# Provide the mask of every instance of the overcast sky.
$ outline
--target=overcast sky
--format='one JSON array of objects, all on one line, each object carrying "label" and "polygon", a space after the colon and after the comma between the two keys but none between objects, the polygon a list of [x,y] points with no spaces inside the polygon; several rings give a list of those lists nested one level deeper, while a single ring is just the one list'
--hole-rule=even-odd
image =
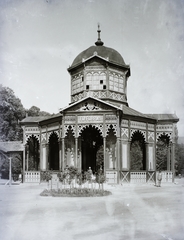
[{"label": "overcast sky", "polygon": [[45,111],[55,113],[70,103],[70,76],[67,70],[76,56],[82,51],[94,44],[97,39],[97,25],[99,21],[101,28],[101,38],[105,46],[116,49],[123,57],[125,61],[131,68],[131,76],[128,81],[128,100],[129,106],[143,113],[175,113],[181,119],[178,124],[179,136],[184,136],[184,0],[178,0],[66,0],[0,0],[0,83],[13,89],[16,96],[20,98],[25,108],[29,108],[34,105]]}]

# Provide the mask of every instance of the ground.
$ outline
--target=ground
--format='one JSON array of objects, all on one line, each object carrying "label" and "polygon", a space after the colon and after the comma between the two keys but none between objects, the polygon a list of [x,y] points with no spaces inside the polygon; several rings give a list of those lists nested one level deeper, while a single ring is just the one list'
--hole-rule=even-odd
[{"label": "ground", "polygon": [[161,188],[153,186],[155,184],[145,184],[133,185],[129,184],[114,186],[105,185],[105,189],[110,190],[112,195],[105,197],[81,198],[71,198],[41,197],[40,194],[47,186],[46,184],[24,184],[8,186],[0,185],[0,240],[46,240],[54,239],[69,240],[127,240],[131,239],[146,240],[161,240],[165,239],[172,240],[184,240],[184,212],[183,208],[184,198],[184,178],[174,180],[176,183],[162,184]]}]

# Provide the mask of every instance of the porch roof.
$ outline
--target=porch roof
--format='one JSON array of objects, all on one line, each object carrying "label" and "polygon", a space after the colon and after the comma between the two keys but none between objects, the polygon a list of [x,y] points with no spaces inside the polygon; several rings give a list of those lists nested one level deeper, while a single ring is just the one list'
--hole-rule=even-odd
[{"label": "porch roof", "polygon": [[39,116],[33,117],[29,116],[25,118],[21,121],[20,122],[23,126],[24,124],[25,123],[37,123],[42,120],[44,120],[50,118],[50,116]]},{"label": "porch roof", "polygon": [[157,121],[155,120],[157,120],[156,117],[146,114],[144,114],[140,112],[125,105],[123,105],[122,110],[123,110],[123,114],[132,116],[145,118],[153,120]]},{"label": "porch roof", "polygon": [[22,152],[24,150],[24,146],[22,142],[20,141],[9,141],[7,142],[0,142],[0,151],[5,152],[3,153],[14,152]]},{"label": "porch roof", "polygon": [[148,116],[156,118],[158,121],[165,121],[178,122],[179,120],[180,119],[176,116],[175,112],[174,114],[147,114]]}]

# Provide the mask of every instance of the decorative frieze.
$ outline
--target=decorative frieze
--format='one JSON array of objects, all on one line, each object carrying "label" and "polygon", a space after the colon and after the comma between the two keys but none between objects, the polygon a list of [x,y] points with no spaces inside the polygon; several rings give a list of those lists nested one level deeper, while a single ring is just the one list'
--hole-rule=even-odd
[{"label": "decorative frieze", "polygon": [[32,133],[30,134],[35,133],[39,132],[39,128],[37,127],[26,127],[25,130],[26,135],[28,133]]},{"label": "decorative frieze", "polygon": [[121,123],[121,126],[124,127],[128,127],[128,120],[123,119]]},{"label": "decorative frieze", "polygon": [[131,121],[130,124],[131,128],[144,129],[146,129],[146,123],[134,121]]},{"label": "decorative frieze", "polygon": [[85,96],[84,97],[84,92],[77,94],[73,96],[72,97],[72,102],[76,102],[84,98]]},{"label": "decorative frieze", "polygon": [[109,96],[108,97],[114,100],[123,101],[125,101],[125,95],[118,93],[113,92],[109,92]]},{"label": "decorative frieze", "polygon": [[112,115],[105,115],[105,122],[108,123],[117,123],[117,117],[118,116],[114,115],[110,114]]},{"label": "decorative frieze", "polygon": [[161,125],[157,125],[156,128],[157,131],[172,131],[173,127],[172,124],[159,124]]},{"label": "decorative frieze", "polygon": [[73,115],[66,115],[64,118],[64,123],[67,124],[74,124],[76,121],[76,117]]},{"label": "decorative frieze", "polygon": [[87,91],[77,94],[73,96],[72,97],[72,102],[75,102],[80,100],[86,97],[91,97],[103,99],[104,98],[110,98],[114,100],[122,101],[126,101],[126,98],[124,94],[118,93],[111,91],[107,92],[107,91],[100,90],[102,91]]},{"label": "decorative frieze", "polygon": [[96,98],[107,98],[107,92],[105,91],[99,91],[97,92],[93,92],[93,97]]},{"label": "decorative frieze", "polygon": [[103,123],[103,115],[88,115],[84,116],[78,116],[78,124],[89,123],[89,124],[92,123]]},{"label": "decorative frieze", "polygon": [[148,130],[152,130],[153,132],[154,128],[154,124],[148,124]]}]

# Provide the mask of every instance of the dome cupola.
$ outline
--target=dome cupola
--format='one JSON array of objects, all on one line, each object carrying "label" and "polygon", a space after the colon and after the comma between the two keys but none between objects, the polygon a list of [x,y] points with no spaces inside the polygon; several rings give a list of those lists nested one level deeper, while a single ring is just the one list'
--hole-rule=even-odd
[{"label": "dome cupola", "polygon": [[94,45],[88,48],[77,55],[72,64],[68,69],[71,76],[71,101],[74,102],[79,100],[84,97],[89,96],[99,98],[117,105],[127,104],[127,80],[130,75],[130,69],[129,65],[126,65],[124,60],[120,53],[112,48],[106,47],[101,40],[100,34],[101,32],[99,24],[98,27],[98,38]]}]

